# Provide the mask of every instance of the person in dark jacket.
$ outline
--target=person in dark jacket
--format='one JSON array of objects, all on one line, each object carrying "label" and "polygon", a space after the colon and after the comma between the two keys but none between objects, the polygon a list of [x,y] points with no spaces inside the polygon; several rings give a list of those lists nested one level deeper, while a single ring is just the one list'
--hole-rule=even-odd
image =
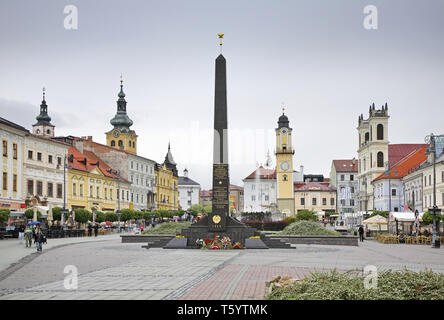
[{"label": "person in dark jacket", "polygon": [[98,223],[97,222],[94,226],[94,232],[96,238],[98,234],[98,230],[99,228]]},{"label": "person in dark jacket", "polygon": [[92,236],[92,225],[90,224],[88,224],[88,235],[89,237]]},{"label": "person in dark jacket", "polygon": [[45,238],[43,234],[40,229],[41,228],[38,228],[35,235],[35,241],[37,249],[37,252],[41,253],[42,251],[42,243],[45,242]]},{"label": "person in dark jacket", "polygon": [[362,242],[364,241],[364,230],[362,226],[360,226],[358,230],[359,235],[361,243]]}]

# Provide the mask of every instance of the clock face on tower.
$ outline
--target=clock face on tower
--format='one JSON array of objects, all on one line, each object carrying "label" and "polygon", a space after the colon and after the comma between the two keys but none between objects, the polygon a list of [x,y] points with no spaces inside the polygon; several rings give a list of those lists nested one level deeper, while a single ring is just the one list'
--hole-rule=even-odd
[{"label": "clock face on tower", "polygon": [[286,171],[288,171],[290,167],[290,165],[288,161],[284,161],[280,163],[280,166],[281,170]]},{"label": "clock face on tower", "polygon": [[120,131],[119,130],[115,130],[113,133],[113,135],[116,139],[117,138],[120,136]]}]

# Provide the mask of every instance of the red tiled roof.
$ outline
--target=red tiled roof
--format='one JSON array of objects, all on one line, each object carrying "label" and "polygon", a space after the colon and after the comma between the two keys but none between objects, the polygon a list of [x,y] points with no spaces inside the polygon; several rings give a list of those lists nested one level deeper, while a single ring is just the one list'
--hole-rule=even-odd
[{"label": "red tiled roof", "polygon": [[392,167],[402,159],[413,152],[414,151],[426,146],[429,146],[426,144],[389,144],[388,147],[388,153],[389,165]]},{"label": "red tiled roof", "polygon": [[243,191],[244,189],[243,187],[232,184],[230,184],[230,190],[236,190]]},{"label": "red tiled roof", "polygon": [[212,195],[212,191],[210,190],[201,190],[199,194],[200,197],[211,197]]},{"label": "red tiled roof", "polygon": [[333,160],[333,163],[336,170],[336,172],[358,172],[358,161],[356,158],[354,161],[354,165],[353,163],[353,159],[349,159],[351,160]]},{"label": "red tiled roof", "polygon": [[254,171],[248,176],[244,179],[276,179],[276,170],[274,169],[266,169],[261,165],[259,168]]},{"label": "red tiled roof", "polygon": [[426,150],[429,145],[425,145],[425,146],[413,151],[405,157],[396,163],[391,169],[388,175],[382,174],[373,180],[374,181],[385,179],[399,179],[407,175],[411,169],[415,168],[422,164],[423,162],[427,160]]},{"label": "red tiled roof", "polygon": [[[117,179],[118,176],[108,171],[111,169],[106,163],[96,156],[93,152],[89,151],[84,151],[82,154],[77,148],[71,147],[68,151],[68,157],[73,156],[73,162],[68,162],[68,165],[73,169],[86,172],[90,172],[96,168],[98,168],[100,172],[104,175],[108,177]],[[126,181],[125,179],[121,178],[119,179]],[[86,158],[86,164],[84,163]]]},{"label": "red tiled roof", "polygon": [[336,191],[336,189],[332,187],[329,186],[329,183],[321,182],[307,182],[305,183],[294,183],[294,191]]}]

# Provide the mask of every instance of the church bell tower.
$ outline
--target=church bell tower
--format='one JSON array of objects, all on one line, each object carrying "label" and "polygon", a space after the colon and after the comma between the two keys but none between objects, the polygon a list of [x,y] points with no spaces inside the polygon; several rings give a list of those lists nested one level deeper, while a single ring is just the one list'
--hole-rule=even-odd
[{"label": "church bell tower", "polygon": [[292,128],[290,128],[288,118],[283,112],[278,121],[278,128],[275,129],[276,135],[276,169],[277,191],[277,205],[280,212],[285,216],[295,215],[293,172],[293,159],[294,151],[292,145]]},{"label": "church bell tower", "polygon": [[121,150],[125,150],[132,153],[137,154],[137,136],[134,130],[131,130],[130,127],[134,122],[128,117],[126,110],[126,105],[125,94],[123,91],[123,80],[121,79],[120,91],[118,95],[119,98],[117,102],[117,112],[113,119],[109,122],[115,127],[110,131],[106,133],[106,140],[107,145]]}]

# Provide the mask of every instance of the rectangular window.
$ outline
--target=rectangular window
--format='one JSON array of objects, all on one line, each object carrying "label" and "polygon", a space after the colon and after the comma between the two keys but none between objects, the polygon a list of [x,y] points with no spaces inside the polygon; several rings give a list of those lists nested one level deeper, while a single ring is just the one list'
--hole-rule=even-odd
[{"label": "rectangular window", "polygon": [[90,190],[89,197],[91,197],[92,199],[93,195],[93,186],[90,186]]},{"label": "rectangular window", "polygon": [[63,185],[61,184],[57,184],[57,198],[62,198],[63,196]]},{"label": "rectangular window", "polygon": [[352,198],[350,201],[350,206],[354,206],[354,201]]},{"label": "rectangular window", "polygon": [[140,195],[136,194],[136,203],[139,203],[139,196]]},{"label": "rectangular window", "polygon": [[353,190],[355,190],[354,187],[351,187],[351,192],[352,194],[356,191]]},{"label": "rectangular window", "polygon": [[17,159],[18,157],[17,144],[14,143],[13,146],[13,159]]},{"label": "rectangular window", "polygon": [[345,199],[341,199],[341,205],[344,206],[345,206]]},{"label": "rectangular window", "polygon": [[350,181],[354,181],[354,175],[350,175]]},{"label": "rectangular window", "polygon": [[335,200],[336,199],[332,198],[330,200],[330,205],[333,205],[331,206],[335,205]]},{"label": "rectangular window", "polygon": [[316,205],[316,201],[317,203],[316,199],[317,200],[316,198],[312,198],[312,205]]},{"label": "rectangular window", "polygon": [[125,198],[125,194],[123,189],[122,192],[122,202]]},{"label": "rectangular window", "polygon": [[43,185],[42,181],[37,181],[37,194],[38,196],[42,196],[43,194]]},{"label": "rectangular window", "polygon": [[3,190],[7,190],[7,173],[5,172],[3,172]]},{"label": "rectangular window", "polygon": [[98,200],[100,197],[100,187],[97,187],[96,189],[96,193]]},{"label": "rectangular window", "polygon": [[135,194],[131,193],[131,202],[134,202],[134,195]]},{"label": "rectangular window", "polygon": [[127,193],[127,201],[129,201],[129,191],[127,191],[126,195]]},{"label": "rectangular window", "polygon": [[303,205],[305,205],[305,198],[301,198],[300,200],[300,204]]},{"label": "rectangular window", "polygon": [[38,161],[42,161],[42,154],[43,153],[39,152],[37,154],[37,159]]},{"label": "rectangular window", "polygon": [[28,195],[32,196],[34,193],[33,188],[34,184],[33,180],[28,180],[27,183],[27,191]]},{"label": "rectangular window", "polygon": [[53,183],[48,182],[47,185],[47,196],[49,197],[53,197]]},{"label": "rectangular window", "polygon": [[107,188],[104,188],[104,199],[107,200]]},{"label": "rectangular window", "polygon": [[396,189],[392,189],[392,196],[396,196]]},{"label": "rectangular window", "polygon": [[323,206],[326,206],[327,205],[327,201],[326,198],[323,198],[322,201]]},{"label": "rectangular window", "polygon": [[33,151],[29,150],[28,151],[28,159],[31,159],[32,161],[33,157]]},{"label": "rectangular window", "polygon": [[17,192],[17,175],[15,174],[13,174],[13,192]]},{"label": "rectangular window", "polygon": [[269,196],[267,195],[265,195],[265,201],[268,201],[269,200]]},{"label": "rectangular window", "polygon": [[83,184],[80,184],[79,186],[79,190],[80,192],[79,191],[80,197],[83,197]]},{"label": "rectangular window", "polygon": [[61,157],[57,157],[57,163],[60,167],[61,166],[62,158]]},{"label": "rectangular window", "polygon": [[345,176],[343,173],[341,176],[341,181],[344,181],[345,180]]},{"label": "rectangular window", "polygon": [[139,170],[139,166],[137,162],[136,165],[136,170]]},{"label": "rectangular window", "polygon": [[72,189],[73,188],[72,192],[73,196],[76,196],[77,195],[76,188],[76,183],[73,183]]},{"label": "rectangular window", "polygon": [[48,155],[48,163],[52,164],[52,159],[53,159],[52,155]]},{"label": "rectangular window", "polygon": [[431,175],[429,175],[429,187],[432,183],[431,182]]},{"label": "rectangular window", "polygon": [[255,195],[252,195],[252,201],[255,201],[256,199]]},{"label": "rectangular window", "polygon": [[7,150],[8,152],[7,148],[8,150],[7,141],[5,140],[3,140],[3,156],[7,157],[8,153]]}]

